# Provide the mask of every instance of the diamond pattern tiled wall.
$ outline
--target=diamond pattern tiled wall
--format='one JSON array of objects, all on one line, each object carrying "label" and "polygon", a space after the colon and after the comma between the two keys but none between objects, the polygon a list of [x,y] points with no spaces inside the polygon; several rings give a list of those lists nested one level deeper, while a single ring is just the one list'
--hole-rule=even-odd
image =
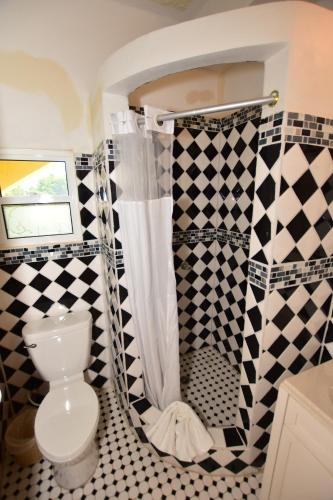
[{"label": "diamond pattern tiled wall", "polygon": [[[247,419],[254,424],[247,443],[265,451],[267,447],[279,384],[286,376],[298,373],[306,368],[330,359],[331,333],[330,309],[332,305],[332,279],[326,279],[333,275],[332,263],[329,258],[332,252],[332,220],[333,164],[331,150],[321,145],[303,144],[303,136],[298,139],[296,130],[291,142],[266,144],[259,150],[255,186],[253,223],[250,242],[251,269],[250,280],[246,302],[245,335],[241,381],[242,388],[238,418],[245,423]],[[256,342],[252,342],[252,352],[248,352],[249,308],[251,303],[250,290],[256,290],[261,297],[251,314],[257,324]],[[249,354],[251,359],[246,370],[245,363]],[[258,307],[261,307],[261,326],[259,322]],[[247,377],[250,370],[252,382]]]},{"label": "diamond pattern tiled wall", "polygon": [[3,266],[0,270],[1,301],[2,309],[0,316],[1,332],[1,339],[0,348],[6,376],[13,402],[21,403],[25,401],[27,395],[26,390],[38,389],[42,382],[25,350],[21,333],[23,327],[27,322],[48,316],[70,311],[89,310],[93,317],[94,323],[92,335],[91,358],[90,365],[87,372],[88,380],[94,385],[101,387],[109,378],[108,354],[105,333],[104,301],[102,283],[100,278],[101,270],[100,255],[70,259],[51,260],[43,262]]},{"label": "diamond pattern tiled wall", "polygon": [[[193,128],[190,124],[188,128],[176,127],[175,131],[173,177],[173,194],[175,202],[173,214],[175,233],[187,231],[189,235],[196,230],[209,231],[213,228],[218,229],[227,241],[231,241],[231,237],[249,235],[251,226],[258,132],[261,117],[256,115],[249,119],[245,114],[242,119],[231,127],[221,126],[219,132],[209,131],[209,121],[204,129],[205,120],[201,121],[200,128]],[[221,353],[227,357],[234,366],[238,366],[241,358],[242,340],[242,319],[244,315],[248,250],[245,243],[239,238],[233,257],[227,242],[223,245],[216,234],[205,242],[174,244],[178,296],[179,300],[180,352],[205,346],[210,342],[217,346]],[[186,272],[180,266],[185,260],[191,269]]]},{"label": "diamond pattern tiled wall", "polygon": [[[279,383],[286,373],[295,373],[305,367],[329,358],[332,344],[332,322],[327,320],[331,304],[331,283],[328,279],[332,263],[320,260],[317,266],[299,262],[295,263],[295,269],[278,268],[291,263],[283,260],[272,260],[275,254],[274,239],[280,228],[277,210],[279,193],[283,194],[283,163],[290,152],[299,145],[282,147],[284,113],[265,118],[263,142],[259,152],[255,171],[254,150],[250,143],[256,134],[249,126],[247,142],[241,137],[242,129],[237,129],[238,136],[226,133],[226,142],[238,150],[235,154],[226,147],[223,152],[230,164],[224,173],[226,179],[230,178],[230,188],[218,199],[223,186],[217,183],[211,167],[216,158],[209,159],[196,143],[196,137],[205,132],[200,138],[207,149],[207,135],[201,124],[194,133],[177,128],[178,158],[184,157],[184,168],[176,158],[175,196],[177,207],[175,211],[175,259],[181,321],[181,350],[199,348],[214,339],[238,360],[242,349],[241,380],[237,426],[249,445],[244,451],[225,450],[221,453],[211,450],[208,457],[195,465],[207,472],[219,471],[224,467],[230,471],[246,470],[249,464],[259,466],[263,464]],[[127,400],[134,401],[143,389],[139,357],[131,324],[130,310],[128,306],[125,273],[121,267],[113,297],[118,303],[113,306],[119,318],[118,330],[120,339],[117,346],[120,386],[120,391],[127,394]],[[224,309],[219,311],[227,329],[233,324],[231,337],[236,344],[226,343],[228,339],[212,335],[214,327],[210,330],[206,325],[212,324],[207,311],[212,308],[206,296],[210,297],[218,287]],[[114,247],[121,252],[121,236],[115,200],[112,209],[112,223],[114,227]],[[331,181],[326,180],[321,186],[317,180],[317,188],[326,193],[320,199],[326,203],[331,196]],[[245,294],[247,255],[249,247],[251,268],[257,273],[248,280],[245,300],[240,297]],[[210,164],[203,178],[195,167],[195,158]],[[211,198],[217,200],[216,234],[212,217]],[[150,404],[145,398],[137,400],[142,411],[149,410]],[[222,250],[219,260],[212,258],[214,245]],[[140,418],[134,416],[138,432],[144,441]],[[115,192],[114,172],[110,169],[110,191]],[[247,151],[249,163],[243,170],[239,162],[245,162],[243,151]],[[207,198],[207,172],[211,178],[212,190]],[[129,332],[122,341],[122,334],[126,333],[121,324],[123,320]],[[126,360],[126,348],[132,346],[131,356]],[[243,327],[243,346],[237,329]],[[219,282],[213,285],[212,275],[219,275]],[[297,333],[295,339],[290,333],[290,324]],[[216,132],[212,130],[212,141],[216,141]],[[249,200],[253,195],[253,207],[249,208]],[[204,257],[207,251],[211,254],[205,263]],[[190,269],[182,268],[185,259]],[[137,382],[139,389],[130,392]],[[198,211],[193,202],[198,198]],[[195,189],[196,178],[201,186]],[[287,186],[296,192],[293,183]],[[318,215],[326,214],[327,207],[323,210]],[[249,218],[252,208],[252,227]],[[325,266],[325,280],[321,273]],[[305,282],[292,283],[293,279]],[[238,210],[236,199],[242,207]],[[191,154],[185,151],[190,146]],[[189,214],[195,221],[192,225]],[[111,153],[110,165],[114,158]],[[219,219],[223,213],[225,220]]]},{"label": "diamond pattern tiled wall", "polygon": [[253,260],[267,264],[272,264],[272,240],[275,230],[275,219],[276,209],[275,202],[277,195],[277,188],[280,178],[281,160],[280,156],[281,148],[281,143],[277,143],[260,148],[257,157],[255,188],[253,208],[253,216],[250,243],[250,256]]},{"label": "diamond pattern tiled wall", "polygon": [[250,443],[263,450],[267,449],[279,384],[287,377],[296,374],[323,361],[321,353],[327,326],[332,296],[333,280],[323,280],[303,285],[271,291],[267,299],[267,322],[262,339],[262,351],[258,371],[258,378],[254,392],[255,396],[255,405],[252,419],[253,427]]},{"label": "diamond pattern tiled wall", "polygon": [[213,312],[213,325],[212,329],[213,343],[219,350],[229,361],[231,365],[239,367],[241,363],[242,357],[245,305],[245,300],[247,285],[248,259],[248,250],[240,247],[217,241],[217,264],[215,294],[215,300]]},{"label": "diamond pattern tiled wall", "polygon": [[[212,330],[212,324],[213,307],[215,299],[214,286],[215,288],[216,258],[216,241],[208,241],[178,245],[174,245],[174,257],[177,287],[179,324],[180,328],[180,352],[185,353],[192,349],[199,349],[212,344],[211,334]],[[190,266],[190,270],[182,269],[182,262],[186,262]]]},{"label": "diamond pattern tiled wall", "polygon": [[286,143],[281,170],[281,179],[279,197],[277,209],[278,216],[276,236],[274,243],[274,249],[273,258],[275,263],[309,260],[331,256],[333,252],[333,239],[331,231],[332,227],[333,207],[333,149],[325,147],[305,144],[296,144]]},{"label": "diamond pattern tiled wall", "polygon": [[222,157],[220,163],[220,170],[221,174],[220,178],[219,215],[218,226],[225,230],[249,234],[251,226],[253,205],[254,183],[256,167],[256,156],[258,148],[258,130],[260,123],[260,118],[246,121],[232,128],[221,131],[221,151]]},{"label": "diamond pattern tiled wall", "polygon": [[115,162],[117,154],[116,149],[112,141],[108,140],[99,145],[95,154],[97,189],[97,202],[99,218],[99,223],[103,247],[102,255],[104,275],[107,286],[107,313],[111,332],[111,352],[114,378],[118,395],[124,408],[128,408],[129,403],[143,395],[143,384],[141,363],[133,330],[133,323],[129,305],[126,278],[122,257],[121,238],[117,206],[117,197],[115,177]]},{"label": "diamond pattern tiled wall", "polygon": [[204,229],[216,227],[216,210],[218,201],[220,150],[220,133],[188,128],[176,127],[173,149],[174,162],[173,167],[173,188],[174,208],[173,213],[174,231],[181,231],[195,229]]},{"label": "diamond pattern tiled wall", "polygon": [[28,390],[42,388],[43,383],[35,369],[23,345],[21,333],[25,323],[32,320],[69,311],[90,310],[93,317],[93,326],[90,364],[86,374],[87,379],[95,386],[100,387],[109,382],[111,373],[108,330],[105,317],[104,290],[96,214],[95,181],[91,155],[82,155],[76,158],[76,169],[80,212],[84,244],[47,246],[26,249],[2,251],[2,264],[0,268],[1,303],[0,322],[1,335],[0,342],[0,349],[4,370],[13,404],[16,409],[26,401]]},{"label": "diamond pattern tiled wall", "polygon": [[[260,116],[251,119],[247,119],[231,128],[222,127],[221,138],[221,156],[219,202],[218,208],[219,216],[218,221],[219,229],[230,235],[250,235],[252,219],[254,190],[256,171],[256,158],[258,147]],[[247,284],[249,251],[245,240],[240,240],[236,246],[219,238],[217,249],[216,299],[214,311],[213,342],[234,367],[239,367],[241,362],[244,330],[245,299]]]}]

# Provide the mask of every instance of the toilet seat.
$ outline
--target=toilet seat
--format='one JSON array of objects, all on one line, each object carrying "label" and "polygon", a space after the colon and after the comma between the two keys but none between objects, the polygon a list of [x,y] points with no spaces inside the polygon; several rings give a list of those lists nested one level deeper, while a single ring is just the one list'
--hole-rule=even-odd
[{"label": "toilet seat", "polygon": [[68,462],[76,459],[83,453],[95,436],[97,428],[99,416],[99,406],[96,394],[89,384],[83,381],[76,381],[53,389],[48,393],[38,410],[35,422],[35,434],[38,446],[41,452],[49,461],[57,463]]}]

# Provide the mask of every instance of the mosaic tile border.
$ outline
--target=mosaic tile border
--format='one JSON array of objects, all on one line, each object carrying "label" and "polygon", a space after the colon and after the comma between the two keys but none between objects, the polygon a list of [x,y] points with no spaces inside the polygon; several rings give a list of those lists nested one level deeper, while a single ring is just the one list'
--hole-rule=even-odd
[{"label": "mosaic tile border", "polygon": [[188,230],[184,231],[178,231],[173,233],[173,245],[197,243],[200,242],[207,242],[217,240],[217,241],[230,243],[232,245],[248,249],[250,242],[250,235],[233,231],[229,231],[222,229],[209,228],[209,229]]},{"label": "mosaic tile border", "polygon": [[75,166],[76,170],[93,170],[94,166],[93,161],[93,155],[91,154],[81,154],[75,157]]},{"label": "mosaic tile border", "polygon": [[224,230],[225,229],[220,229],[220,228],[216,230],[217,240],[221,242],[224,242],[229,243],[232,245],[244,248],[249,249],[250,245],[250,235],[245,233],[241,233],[237,232]]},{"label": "mosaic tile border", "polygon": [[[328,118],[294,112],[285,112],[281,111],[261,119],[260,130],[259,147],[282,141],[282,134],[286,142],[311,144],[329,147],[333,147],[333,120]],[[215,131],[222,131],[239,125],[249,120],[261,117],[262,107],[259,106],[245,108],[221,119],[206,119],[203,115],[176,120],[175,126],[183,128],[194,128],[202,130]],[[143,108],[129,107],[139,113],[143,115]]]},{"label": "mosaic tile border", "polygon": [[[193,116],[175,120],[175,127],[182,128],[189,128],[214,132],[217,132],[229,129],[242,124],[248,121],[261,117],[262,110],[262,106],[250,106],[242,109],[222,118],[212,118],[208,119],[203,115]],[[139,114],[143,115],[145,110],[141,107],[129,106],[129,108]]]},{"label": "mosaic tile border", "polygon": [[329,147],[333,147],[333,121],[332,119],[294,112],[287,112],[287,121],[285,129],[285,142],[293,142],[317,145]]},{"label": "mosaic tile border", "polygon": [[263,264],[253,260],[249,259],[248,274],[249,283],[255,285],[265,291],[269,282],[269,276],[270,266]]},{"label": "mosaic tile border", "polygon": [[294,263],[278,264],[271,266],[259,263],[250,259],[248,273],[250,283],[255,285],[262,289],[266,289],[273,290],[322,280],[333,277],[333,257],[318,259]]},{"label": "mosaic tile border", "polygon": [[333,257],[326,258],[281,265],[282,264],[271,266],[269,288],[271,290],[288,286],[292,286],[333,277]]},{"label": "mosaic tile border", "polygon": [[282,130],[284,115],[284,111],[279,112],[271,115],[261,119],[260,129],[259,130],[260,134],[259,139],[259,147],[262,146],[267,145],[278,142],[282,141]]},{"label": "mosaic tile border", "polygon": [[189,128],[213,132],[219,132],[221,129],[221,124],[219,119],[206,119],[202,114],[197,116],[184,118],[175,120],[175,127],[182,128]]},{"label": "mosaic tile border", "polygon": [[0,250],[0,265],[7,265],[45,261],[52,260],[79,257],[93,256],[101,253],[101,246],[99,240],[89,240],[81,242],[75,243],[48,245],[44,245],[33,247],[25,247]]},{"label": "mosaic tile border", "polygon": [[107,140],[106,141],[106,147],[108,152],[107,159],[107,160],[112,161],[114,162],[119,160],[119,148],[117,142],[114,141],[110,139],[109,139]]},{"label": "mosaic tile border", "polygon": [[124,269],[124,264],[123,251],[119,249],[117,250],[114,249],[109,247],[104,241],[101,246],[101,252],[106,258],[110,264],[113,269]]},{"label": "mosaic tile border", "polygon": [[249,106],[251,107],[246,107],[227,116],[221,119],[220,120],[220,129],[221,131],[235,127],[244,123],[245,122],[256,119],[257,118],[261,118],[262,110],[262,106]]},{"label": "mosaic tile border", "polygon": [[186,243],[196,243],[204,241],[207,242],[216,240],[216,228],[210,228],[208,229],[202,229],[192,230],[178,231],[173,233],[173,239],[172,241],[174,245]]},{"label": "mosaic tile border", "polygon": [[266,145],[281,141],[283,133],[285,142],[309,144],[329,147],[333,147],[333,119],[295,112],[284,112],[280,112],[261,119],[259,146]]}]

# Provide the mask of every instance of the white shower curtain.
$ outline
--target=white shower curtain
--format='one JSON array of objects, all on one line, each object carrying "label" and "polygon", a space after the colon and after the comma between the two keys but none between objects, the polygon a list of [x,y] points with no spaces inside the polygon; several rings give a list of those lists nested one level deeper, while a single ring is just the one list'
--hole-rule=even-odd
[{"label": "white shower curtain", "polygon": [[171,173],[173,129],[173,121],[161,126],[157,124],[154,118],[160,111],[146,107],[145,112],[145,124],[139,128],[136,121],[141,117],[132,111],[121,112],[111,115],[113,139],[119,150],[119,160],[116,165],[117,194],[121,234],[130,305],[133,318],[135,333],[142,363],[146,395],[150,402],[162,410],[174,401],[181,399],[179,369],[179,336],[176,288],[172,249],[172,206],[173,208]]}]

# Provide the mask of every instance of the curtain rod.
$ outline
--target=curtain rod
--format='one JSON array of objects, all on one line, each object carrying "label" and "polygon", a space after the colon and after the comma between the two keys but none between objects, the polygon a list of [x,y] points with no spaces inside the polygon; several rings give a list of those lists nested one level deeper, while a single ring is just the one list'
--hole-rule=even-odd
[{"label": "curtain rod", "polygon": [[[173,120],[181,118],[203,115],[220,112],[234,110],[252,106],[261,105],[265,105],[267,104],[272,107],[276,105],[279,99],[279,93],[277,90],[273,90],[269,96],[243,101],[217,105],[208,107],[204,107],[198,108],[191,110],[179,112],[174,112],[163,114],[157,115],[156,120],[157,122],[161,122]],[[138,119],[138,125],[142,125],[145,121],[144,117]]]}]

